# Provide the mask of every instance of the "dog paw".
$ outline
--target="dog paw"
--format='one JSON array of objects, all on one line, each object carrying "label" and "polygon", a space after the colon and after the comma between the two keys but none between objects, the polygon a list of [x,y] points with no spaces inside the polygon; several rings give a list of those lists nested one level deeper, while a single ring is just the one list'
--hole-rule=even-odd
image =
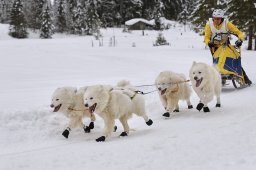
[{"label": "dog paw", "polygon": [[145,123],[149,126],[151,126],[153,123],[154,122],[150,119]]},{"label": "dog paw", "polygon": [[106,137],[104,136],[102,136],[98,138],[95,140],[98,142],[104,142]]},{"label": "dog paw", "polygon": [[162,115],[162,116],[166,117],[170,117],[170,113],[168,112],[167,112]]},{"label": "dog paw", "polygon": [[120,137],[128,136],[128,135],[126,132],[122,132],[120,135]]},{"label": "dog paw", "polygon": [[208,107],[204,107],[203,110],[205,112],[210,112],[210,109]]},{"label": "dog paw", "polygon": [[173,110],[173,112],[180,112],[178,111],[180,110],[177,109]]},{"label": "dog paw", "polygon": [[62,135],[66,138],[68,138],[69,134],[69,130],[67,129],[63,131]]},{"label": "dog paw", "polygon": [[91,128],[88,126],[84,127],[85,134],[86,133],[90,133]]},{"label": "dog paw", "polygon": [[196,108],[196,109],[200,111],[203,107],[205,105],[203,103],[199,103]]},{"label": "dog paw", "polygon": [[117,126],[115,124],[113,131],[114,132],[116,132],[117,128]]},{"label": "dog paw", "polygon": [[192,109],[193,107],[193,105],[189,105],[188,108],[188,109]]},{"label": "dog paw", "polygon": [[90,129],[94,129],[94,122],[90,122],[89,127]]},{"label": "dog paw", "polygon": [[221,104],[218,104],[217,102],[216,107],[221,107]]}]

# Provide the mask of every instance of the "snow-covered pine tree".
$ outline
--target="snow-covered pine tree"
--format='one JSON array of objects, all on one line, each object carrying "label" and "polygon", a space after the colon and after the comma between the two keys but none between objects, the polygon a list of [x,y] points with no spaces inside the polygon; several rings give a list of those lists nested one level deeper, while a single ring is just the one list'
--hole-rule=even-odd
[{"label": "snow-covered pine tree", "polygon": [[98,0],[89,0],[85,2],[85,18],[86,26],[87,24],[86,31],[85,29],[87,35],[93,35],[95,33],[99,34],[100,25],[101,25],[98,13],[97,12],[97,7],[98,9],[97,3],[98,5]]},{"label": "snow-covered pine tree", "polygon": [[28,24],[30,29],[31,28],[35,30],[36,29],[40,29],[41,27],[41,18],[39,18],[43,15],[41,15],[43,11],[43,9],[47,1],[48,0],[32,0],[30,5],[31,5],[30,11],[28,11],[32,14],[30,15],[31,17],[29,21],[28,19]]},{"label": "snow-covered pine tree", "polygon": [[114,26],[115,23],[114,22],[116,15],[116,13],[114,11],[116,5],[114,1],[112,0],[101,0],[98,5],[98,11],[97,11],[99,15],[99,17],[101,20],[102,25],[101,26],[105,28],[107,27],[111,27]]},{"label": "snow-covered pine tree", "polygon": [[203,33],[204,27],[209,18],[211,18],[213,10],[217,7],[217,0],[200,0],[202,1],[197,1],[196,8],[191,17],[192,22],[195,26],[194,28],[196,32]]},{"label": "snow-covered pine tree", "polygon": [[55,0],[54,3],[54,5],[55,9],[54,7],[55,12],[54,10],[55,16],[55,26],[56,32],[58,32],[62,33],[68,31],[66,17],[66,0]]},{"label": "snow-covered pine tree", "polygon": [[70,33],[75,34],[75,27],[74,29],[75,25],[74,27],[75,21],[75,11],[77,7],[77,3],[80,3],[79,0],[66,0],[66,9],[67,7],[66,17],[67,29]]},{"label": "snow-covered pine tree", "polygon": [[48,6],[47,5],[43,12],[41,16],[42,21],[41,19],[41,21],[40,38],[46,38],[44,39],[52,38],[54,27],[54,25],[53,25],[50,13],[50,10]]},{"label": "snow-covered pine tree", "polygon": [[85,30],[85,26],[86,28],[84,21],[84,12],[82,6],[80,2],[78,2],[76,7],[75,7],[73,12],[74,16],[73,15],[74,21],[73,27],[74,31],[74,34],[77,34],[82,35],[83,34],[83,30]]},{"label": "snow-covered pine tree", "polygon": [[143,3],[142,8],[142,18],[144,18],[150,20],[154,18],[154,13],[156,5],[156,0],[142,0]]},{"label": "snow-covered pine tree", "polygon": [[190,17],[193,12],[195,8],[195,4],[197,0],[182,0],[182,10],[180,14],[178,16],[178,20],[185,25],[190,21]]},{"label": "snow-covered pine tree", "polygon": [[165,18],[175,20],[177,20],[178,16],[178,14],[182,11],[182,7],[181,0],[159,0],[162,1],[164,7],[163,11]]},{"label": "snow-covered pine tree", "polygon": [[[254,38],[256,42],[256,9],[254,6],[254,0],[240,0],[232,1],[230,0],[228,4],[228,8],[227,12],[229,13],[230,20],[239,28],[246,32],[248,36],[248,50],[252,50],[252,42],[253,38]],[[253,50],[256,50],[256,46],[255,49]]]},{"label": "snow-covered pine tree", "polygon": [[10,22],[9,35],[16,38],[27,38],[28,34],[26,25],[26,21],[23,12],[23,6],[21,2],[21,0],[14,0],[12,8],[10,14]]},{"label": "snow-covered pine tree", "polygon": [[142,16],[142,4],[143,4],[141,0],[123,0],[123,4],[121,5],[123,5],[121,9],[122,9],[121,11],[121,15],[123,20],[122,23],[123,23],[128,20],[135,18],[141,18]]},{"label": "snow-covered pine tree", "polygon": [[161,21],[161,17],[163,17],[163,4],[160,0],[156,2],[153,14],[155,22],[154,28],[156,29],[154,30],[163,30],[164,28],[164,26],[162,22]]}]

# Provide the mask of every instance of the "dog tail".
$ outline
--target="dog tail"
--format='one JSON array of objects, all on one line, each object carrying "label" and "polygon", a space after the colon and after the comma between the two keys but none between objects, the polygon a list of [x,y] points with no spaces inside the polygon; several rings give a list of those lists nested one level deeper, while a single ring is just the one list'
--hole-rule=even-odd
[{"label": "dog tail", "polygon": [[130,82],[127,80],[122,80],[117,83],[117,87],[122,87],[131,86]]}]

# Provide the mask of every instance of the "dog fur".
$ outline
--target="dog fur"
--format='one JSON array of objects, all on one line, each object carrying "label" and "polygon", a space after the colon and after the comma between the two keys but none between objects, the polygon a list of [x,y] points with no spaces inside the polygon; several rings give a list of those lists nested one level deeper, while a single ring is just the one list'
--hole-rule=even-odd
[{"label": "dog fur", "polygon": [[128,82],[122,81],[124,82],[117,84],[120,86],[116,87],[104,85],[98,85],[90,86],[85,90],[84,97],[84,101],[85,107],[87,107],[92,114],[95,111],[104,120],[105,128],[104,132],[102,136],[96,139],[97,142],[105,141],[106,138],[110,136],[113,130],[114,126],[115,119],[119,119],[122,125],[124,130],[120,136],[128,136],[130,129],[127,121],[132,115],[134,113],[139,116],[143,117],[145,121],[149,126],[153,123],[151,119],[149,119],[146,113],[145,108],[145,102],[143,97],[141,94],[137,94],[129,88],[132,88]]},{"label": "dog fur", "polygon": [[204,63],[198,62],[200,63],[194,62],[193,63],[189,72],[190,79],[194,90],[200,99],[200,101],[198,105],[197,106],[197,110],[199,110],[200,111],[203,107],[204,112],[210,112],[210,111],[207,105],[213,100],[214,96],[216,96],[217,102],[216,107],[220,107],[221,105],[220,101],[221,87],[221,76],[216,67],[214,66],[210,66]]},{"label": "dog fur", "polygon": [[163,116],[168,117],[170,116],[170,112],[179,112],[179,104],[178,104],[180,100],[185,100],[189,109],[193,108],[192,104],[191,103],[190,98],[192,91],[189,85],[186,81],[186,79],[185,75],[176,73],[171,71],[162,71],[164,72],[160,72],[155,81],[156,88],[158,89],[158,93],[161,101],[166,111],[167,112],[163,114]]},{"label": "dog fur", "polygon": [[[94,125],[95,117],[95,115],[90,113],[84,106],[83,101],[83,90],[77,90],[76,88],[72,87],[60,87],[55,90],[52,96],[52,101],[50,107],[54,108],[53,112],[62,112],[65,116],[69,118],[69,121],[68,126],[62,134],[64,137],[68,138],[69,132],[72,129],[78,127],[83,128],[86,133],[90,132],[90,129],[93,129]],[[85,126],[82,121],[83,117],[87,117],[91,119],[91,122],[89,126]]]}]

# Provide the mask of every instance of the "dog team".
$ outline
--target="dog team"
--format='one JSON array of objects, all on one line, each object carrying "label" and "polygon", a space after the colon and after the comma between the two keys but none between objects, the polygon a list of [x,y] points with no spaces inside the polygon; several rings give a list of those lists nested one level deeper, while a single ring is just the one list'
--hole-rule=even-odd
[{"label": "dog team", "polygon": [[[119,119],[123,127],[123,131],[119,136],[126,136],[129,134],[130,128],[127,121],[134,114],[144,119],[146,125],[151,126],[154,122],[147,116],[143,94],[139,93],[136,88],[129,83],[129,81],[123,80],[118,82],[116,86],[102,85],[96,85],[84,87],[78,89],[73,87],[60,87],[55,90],[52,96],[51,108],[53,108],[53,112],[61,112],[70,119],[68,125],[62,134],[64,137],[68,138],[71,129],[79,127],[84,129],[85,133],[89,133],[94,127],[95,117],[95,113],[104,120],[104,130],[102,135],[95,140],[98,142],[102,142],[111,136],[112,132],[116,131],[115,119]],[[179,101],[182,100],[186,101],[189,110],[194,107],[191,103],[190,98],[192,90],[186,79],[185,75],[176,73],[169,71],[163,71],[156,78],[155,83],[161,102],[166,112],[162,115],[165,117],[169,117],[174,112],[179,112]],[[204,112],[209,112],[208,103],[212,101],[215,95],[217,100],[216,107],[220,107],[221,79],[220,74],[215,66],[210,66],[204,63],[193,62],[193,63],[189,71],[189,76],[193,89],[199,98],[199,102],[196,108],[199,112],[202,108]],[[83,120],[84,117],[90,118],[91,122],[88,126],[84,125]]]}]

